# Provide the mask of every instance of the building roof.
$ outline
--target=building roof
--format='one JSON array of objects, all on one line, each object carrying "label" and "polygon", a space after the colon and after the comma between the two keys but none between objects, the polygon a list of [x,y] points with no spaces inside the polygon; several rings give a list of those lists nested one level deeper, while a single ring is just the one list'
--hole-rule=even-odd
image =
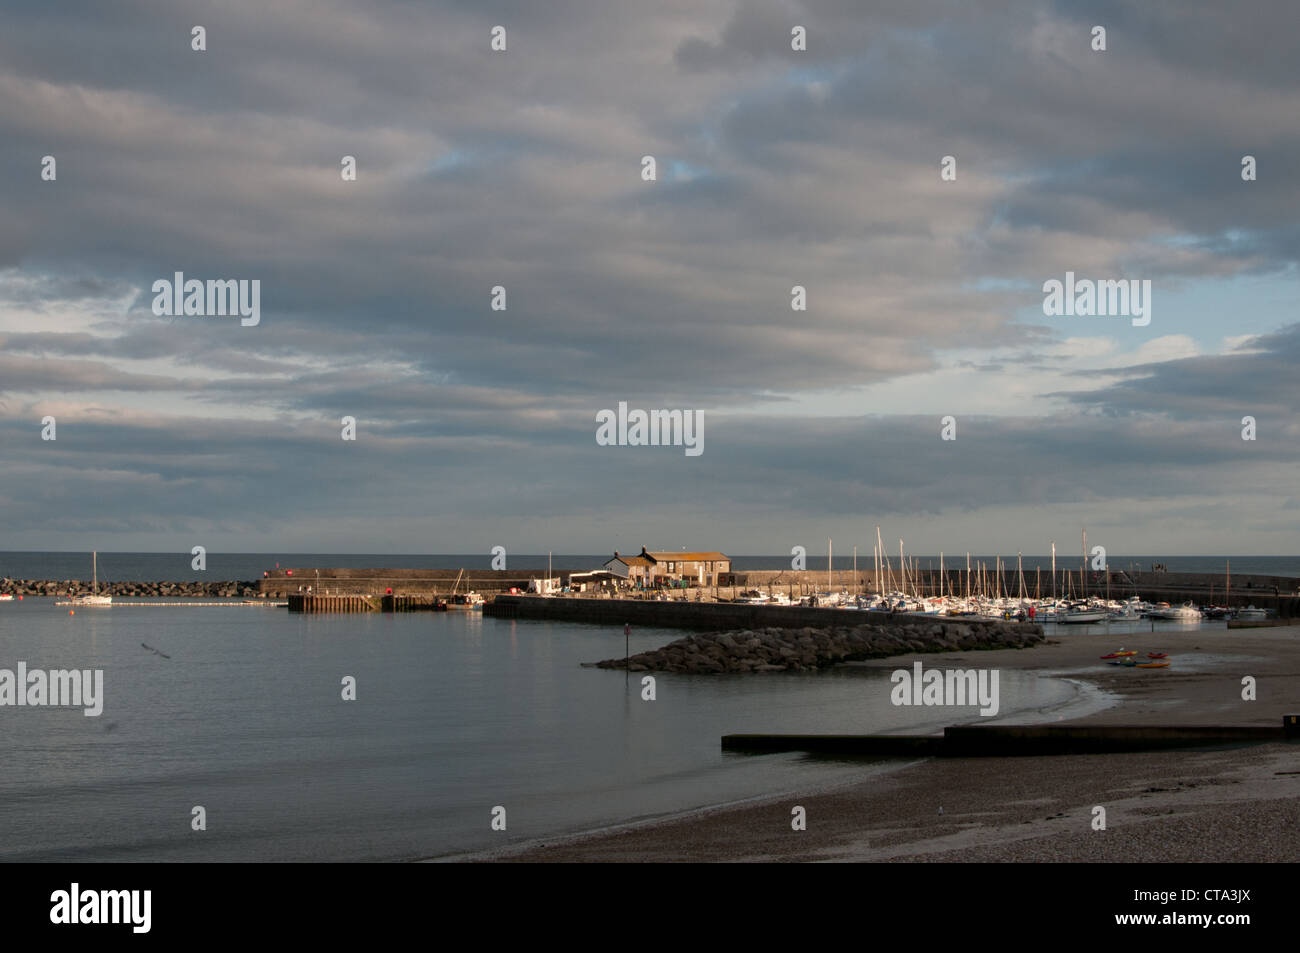
[{"label": "building roof", "polygon": [[665,552],[649,552],[645,553],[656,562],[663,562],[670,561],[679,562],[684,561],[688,562],[730,560],[728,556],[720,552],[677,552],[667,551]]},{"label": "building roof", "polygon": [[620,562],[629,566],[649,566],[653,564],[653,560],[640,555],[632,556],[616,555],[605,563],[605,565],[615,562]]}]

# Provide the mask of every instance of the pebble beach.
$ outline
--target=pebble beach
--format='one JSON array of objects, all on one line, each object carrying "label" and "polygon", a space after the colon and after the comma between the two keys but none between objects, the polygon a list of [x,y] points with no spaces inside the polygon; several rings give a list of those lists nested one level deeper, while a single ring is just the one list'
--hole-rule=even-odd
[{"label": "pebble beach", "polygon": [[[1212,749],[1040,757],[930,758],[883,767],[879,761],[864,763],[862,780],[830,790],[794,791],[755,801],[479,856],[474,859],[537,862],[753,862],[778,861],[969,862],[1286,862],[1300,859],[1300,745],[1281,742]],[[1111,706],[1063,724],[1134,725],[1275,725],[1284,713],[1300,711],[1300,626],[1251,630],[1205,630],[1125,634],[1129,650],[1168,652],[1174,659],[1169,669],[1135,670],[1106,666],[1098,657],[1121,647],[1115,634],[1053,635],[1035,648],[925,655],[926,665],[1023,669],[1082,682],[1109,695]],[[851,663],[895,669],[914,660],[911,655]],[[795,805],[806,809],[807,830],[792,830],[791,811]],[[1257,700],[1243,700],[1243,677],[1256,679]],[[1105,809],[1105,830],[1094,829],[1097,806]]]}]

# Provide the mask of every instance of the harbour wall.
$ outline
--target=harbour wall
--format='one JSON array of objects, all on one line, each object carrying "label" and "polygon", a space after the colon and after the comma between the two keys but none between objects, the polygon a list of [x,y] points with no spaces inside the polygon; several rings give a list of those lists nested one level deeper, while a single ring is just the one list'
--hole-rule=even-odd
[{"label": "harbour wall", "polygon": [[[487,570],[448,570],[302,567],[271,570],[257,584],[258,590],[270,596],[283,597],[308,590],[334,595],[386,595],[390,589],[396,595],[448,596],[455,590],[461,594],[473,591],[486,595],[508,591],[512,588],[526,590],[531,580],[545,578],[546,570],[499,571]],[[553,568],[551,578],[560,578],[563,585],[574,570]]]},{"label": "harbour wall", "polygon": [[[545,576],[545,571],[441,570],[367,568],[306,567],[270,570],[261,580],[197,582],[117,582],[101,585],[101,592],[122,597],[201,597],[284,598],[297,593],[361,596],[403,595],[429,597],[476,591],[489,598],[516,589],[525,591],[532,580]],[[1085,573],[1082,585],[1077,570],[1069,574],[1068,589],[1058,575],[1054,591],[1050,577],[1025,572],[1026,593],[1031,597],[1087,593],[1121,599],[1135,595],[1153,602],[1210,604],[1269,609],[1280,618],[1300,618],[1300,578],[1254,574],[1233,574],[1230,591],[1225,592],[1226,575],[1217,573],[1177,573],[1116,570]],[[730,600],[747,590],[784,593],[796,599],[828,589],[867,593],[875,590],[875,571],[870,566],[854,571],[793,570],[723,573],[718,586],[670,590],[722,601]],[[0,593],[33,596],[64,596],[90,593],[90,580],[41,580],[0,578]],[[967,580],[963,569],[919,569],[909,576],[908,590],[925,595],[966,592]],[[1014,570],[1003,573],[1002,591],[1019,595],[1019,579]],[[573,573],[591,572],[587,569],[552,568],[551,576],[567,586]],[[991,574],[985,582],[994,585]]]},{"label": "harbour wall", "polygon": [[[681,602],[626,599],[593,599],[511,595],[501,595],[483,607],[484,615],[505,618],[584,622],[607,625],[627,625],[716,631],[738,629],[779,628],[783,629],[844,627],[869,623],[874,626],[937,625],[950,623],[936,618],[902,614],[870,613],[869,617],[844,609],[789,606],[769,606],[734,603]],[[1018,631],[1043,633],[1041,625],[962,619],[958,622],[973,631]]]}]

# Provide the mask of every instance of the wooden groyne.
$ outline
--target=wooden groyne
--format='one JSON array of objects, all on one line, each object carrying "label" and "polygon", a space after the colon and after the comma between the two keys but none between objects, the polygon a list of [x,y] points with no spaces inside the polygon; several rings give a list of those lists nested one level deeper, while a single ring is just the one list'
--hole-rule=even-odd
[{"label": "wooden groyne", "polygon": [[381,607],[373,597],[358,595],[346,595],[302,594],[294,593],[287,596],[288,611],[292,613],[351,613],[380,611]]},{"label": "wooden groyne", "polygon": [[287,596],[287,605],[290,612],[305,613],[421,612],[434,611],[447,611],[447,604],[444,598],[428,595],[390,595],[378,596],[351,594],[311,593],[294,593]]},{"label": "wooden groyne", "polygon": [[933,756],[950,757],[1029,756],[1113,753],[1241,745],[1282,741],[1300,742],[1300,715],[1286,715],[1279,726],[1173,726],[963,725],[946,727],[942,736],[880,735],[729,734],[721,737],[722,750],[762,753],[797,751],[842,756],[910,757]]}]

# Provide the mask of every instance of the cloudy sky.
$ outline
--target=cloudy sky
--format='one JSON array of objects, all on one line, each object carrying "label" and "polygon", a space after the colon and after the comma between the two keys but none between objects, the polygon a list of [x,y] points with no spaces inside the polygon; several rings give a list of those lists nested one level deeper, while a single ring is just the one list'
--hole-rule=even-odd
[{"label": "cloudy sky", "polygon": [[[1093,2],[1030,0],[670,0],[646,5],[585,0],[224,0],[218,4],[168,0],[12,0],[0,19],[0,549],[445,552],[716,548],[735,553],[870,549],[876,523],[915,552],[1039,552],[1087,533],[1112,553],[1295,554],[1300,548],[1300,272],[1300,12],[1293,0]],[[618,406],[704,411],[704,450],[596,445],[596,412]],[[1150,325],[1122,316],[1045,316],[1043,282],[1066,275],[1152,281]],[[261,319],[153,314],[152,283],[180,271],[189,278],[260,280]],[[791,310],[792,286],[807,288],[807,311]],[[489,49],[494,25],[506,27],[506,52]],[[356,417],[357,440],[341,440],[341,417]],[[806,27],[807,51],[791,50],[793,26]],[[1243,416],[1256,417],[1258,440],[1242,440]],[[1257,181],[1242,181],[1244,155],[1256,157]],[[941,440],[943,416],[955,416],[957,440]],[[56,417],[57,440],[41,440],[44,416]],[[342,178],[342,156],[356,156],[356,181]],[[193,26],[206,28],[206,51],[191,49]],[[1106,51],[1093,51],[1093,26],[1106,27]],[[490,307],[496,285],[507,288],[506,311]],[[657,180],[642,179],[645,155],[656,157]],[[939,175],[947,155],[957,159],[954,182]],[[43,156],[56,157],[56,179],[42,178]]]}]

